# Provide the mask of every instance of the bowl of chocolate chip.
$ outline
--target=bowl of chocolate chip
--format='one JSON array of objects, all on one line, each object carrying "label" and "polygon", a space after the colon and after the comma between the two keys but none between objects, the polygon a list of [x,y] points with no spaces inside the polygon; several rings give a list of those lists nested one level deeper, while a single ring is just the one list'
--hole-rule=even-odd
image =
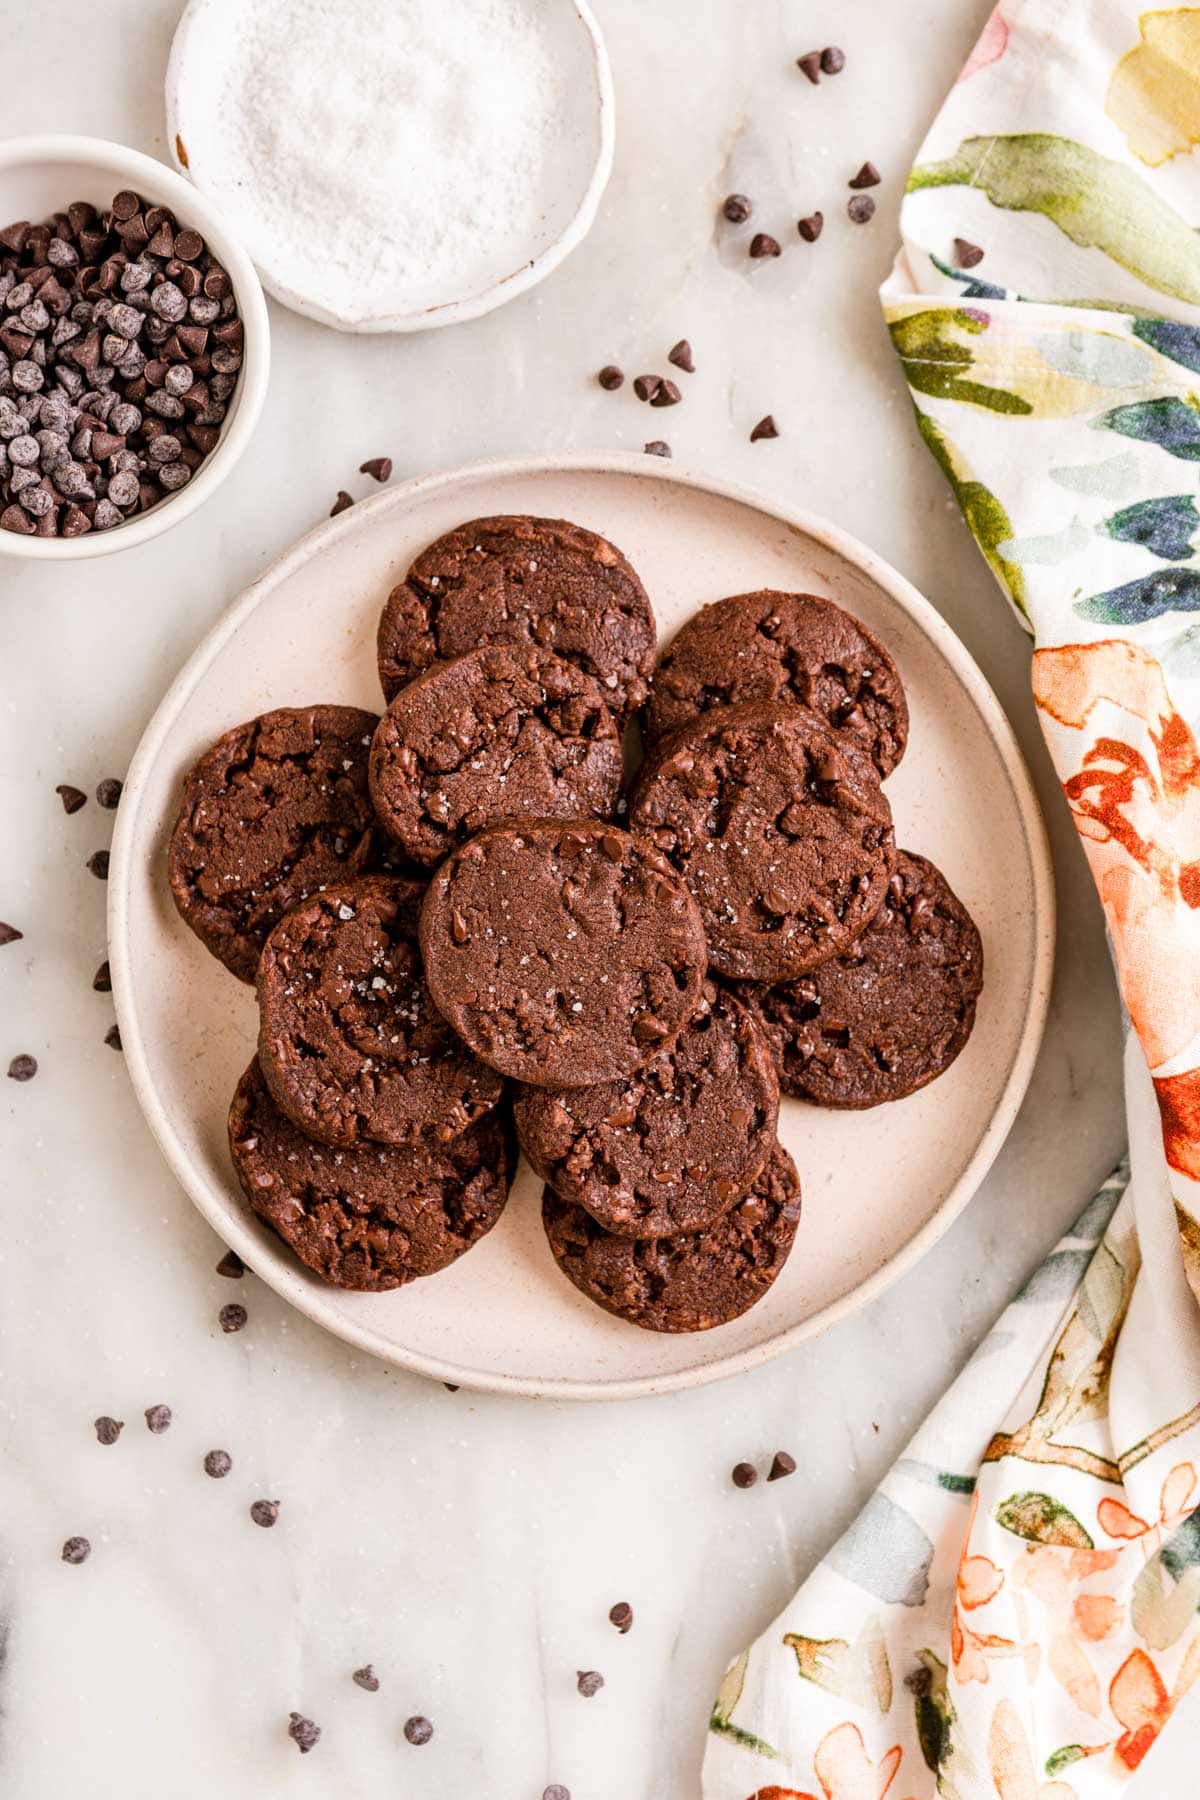
[{"label": "bowl of chocolate chip", "polygon": [[63,561],[130,548],[161,533],[196,509],[231,472],[249,441],[264,401],[269,369],[269,326],[263,294],[252,264],[210,203],[178,175],[150,157],[101,139],[49,134],[0,142],[0,554]]}]

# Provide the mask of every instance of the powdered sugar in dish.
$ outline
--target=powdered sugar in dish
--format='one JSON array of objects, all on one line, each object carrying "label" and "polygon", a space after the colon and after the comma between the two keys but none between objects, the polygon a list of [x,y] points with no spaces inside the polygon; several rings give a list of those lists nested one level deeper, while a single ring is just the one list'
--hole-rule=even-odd
[{"label": "powdered sugar in dish", "polygon": [[603,52],[573,0],[244,0],[192,0],[177,34],[167,83],[170,129],[176,155],[248,248],[268,289],[299,310],[351,329],[391,329],[440,321],[434,309],[454,306],[458,317],[488,309],[498,283],[526,286],[582,212],[586,229],[608,167],[607,76]]}]

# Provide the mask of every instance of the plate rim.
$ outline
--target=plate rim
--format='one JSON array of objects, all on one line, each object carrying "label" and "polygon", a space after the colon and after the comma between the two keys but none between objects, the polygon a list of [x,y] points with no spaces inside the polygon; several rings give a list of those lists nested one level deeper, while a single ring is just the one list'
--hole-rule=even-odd
[{"label": "plate rim", "polygon": [[[576,450],[486,458],[409,478],[316,525],[274,560],[222,613],[175,675],[146,726],[129,765],[112,844],[106,917],[115,1009],[134,1095],[162,1155],[187,1197],[218,1234],[282,1298],[335,1337],[395,1367],[479,1391],[563,1400],[616,1400],[673,1392],[722,1380],[760,1366],[863,1309],[924,1259],[972,1199],[1008,1136],[1030,1084],[1048,1013],[1054,965],[1056,898],[1051,850],[1034,785],[1011,724],[976,660],[930,601],[880,555],[832,522],[705,471],[633,452]],[[299,567],[354,533],[367,515],[406,510],[424,497],[461,484],[568,473],[630,476],[649,482],[680,486],[754,509],[850,562],[908,613],[950,664],[987,728],[1012,789],[1028,850],[1033,888],[1033,967],[1022,1032],[996,1108],[957,1181],[925,1224],[886,1262],[828,1305],[763,1342],[664,1374],[588,1380],[527,1377],[474,1369],[429,1354],[399,1349],[374,1330],[326,1310],[323,1294],[281,1261],[264,1274],[258,1267],[260,1242],[246,1217],[230,1221],[211,1181],[184,1151],[157,1091],[131,994],[130,902],[139,868],[132,851],[145,784],[171,728],[217,657],[263,600]]]}]

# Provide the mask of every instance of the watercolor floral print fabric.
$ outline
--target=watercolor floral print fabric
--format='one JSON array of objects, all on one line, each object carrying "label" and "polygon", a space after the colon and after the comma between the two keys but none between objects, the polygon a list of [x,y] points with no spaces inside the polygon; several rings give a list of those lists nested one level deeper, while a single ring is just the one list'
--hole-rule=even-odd
[{"label": "watercolor floral print fabric", "polygon": [[1130,1155],[1005,1313],[872,1500],[779,1619],[728,1670],[713,1708],[703,1784],[706,1800],[1089,1800],[1122,1793],[1200,1673],[1200,5],[1142,11],[1130,0],[1002,0],[924,144],[902,207],[903,247],[882,296],[886,321],[911,391],[918,435],[940,465],[998,582],[1034,639],[1032,682],[1040,719],[1105,910],[1130,1027],[1125,1070]]}]

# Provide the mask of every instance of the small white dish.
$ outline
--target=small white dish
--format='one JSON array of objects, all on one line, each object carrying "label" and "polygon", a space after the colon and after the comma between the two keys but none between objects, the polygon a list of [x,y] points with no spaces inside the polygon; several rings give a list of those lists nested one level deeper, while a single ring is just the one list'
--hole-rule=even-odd
[{"label": "small white dish", "polygon": [[294,311],[346,332],[409,332],[479,317],[543,280],[586,235],[612,167],[615,103],[606,49],[587,0],[513,0],[507,12],[493,0],[303,0],[190,0],[175,32],[166,80],[168,138],[178,165],[222,209],[252,255],[267,292]]},{"label": "small white dish", "polygon": [[[287,1300],[338,1336],[393,1363],[462,1385],[563,1398],[619,1397],[693,1386],[755,1365],[861,1307],[926,1253],[974,1193],[1011,1127],[1032,1072],[1049,1000],[1055,902],[1049,852],[1032,785],[1010,727],[981,673],[946,623],[900,574],[835,526],[646,455],[581,453],[495,462],[416,479],[359,504],[308,534],[229,609],[168,690],[133,759],[118,813],[108,888],[113,989],[128,1071],[146,1117],[180,1183],[220,1236]],[[706,600],[765,586],[830,593],[874,629],[894,653],[911,705],[908,753],[887,784],[901,846],[929,854],[973,913],[984,939],[985,983],[973,1035],[953,1067],[927,1088],[873,1113],[829,1112],[785,1100],[779,1130],[803,1178],[803,1214],[792,1256],[772,1290],[744,1317],[704,1334],[657,1336],[606,1314],[582,1297],[555,1267],[540,1224],[540,1185],[523,1162],[506,1211],[492,1233],[449,1270],[388,1294],[357,1294],[323,1285],[248,1211],[230,1165],[225,1121],[236,1082],[256,1048],[256,997],[219,966],[175,914],[164,861],[185,770],[223,730],[272,707],[327,700],[381,709],[374,644],[381,602],[421,547],[467,518],[507,512],[569,518],[613,538],[643,576],[664,642]]]},{"label": "small white dish", "polygon": [[265,300],[254,267],[211,202],[162,163],[116,143],[84,136],[49,134],[0,141],[0,227],[23,218],[37,223],[78,200],[106,209],[117,192],[129,188],[153,203],[169,207],[181,224],[197,229],[230,275],[245,330],[244,360],[218,443],[185,487],[110,531],[91,531],[77,538],[39,538],[0,529],[0,554],[48,562],[77,560],[135,548],[180,523],[208,499],[232,471],[251,439],[266,395],[270,357],[270,333]]}]

